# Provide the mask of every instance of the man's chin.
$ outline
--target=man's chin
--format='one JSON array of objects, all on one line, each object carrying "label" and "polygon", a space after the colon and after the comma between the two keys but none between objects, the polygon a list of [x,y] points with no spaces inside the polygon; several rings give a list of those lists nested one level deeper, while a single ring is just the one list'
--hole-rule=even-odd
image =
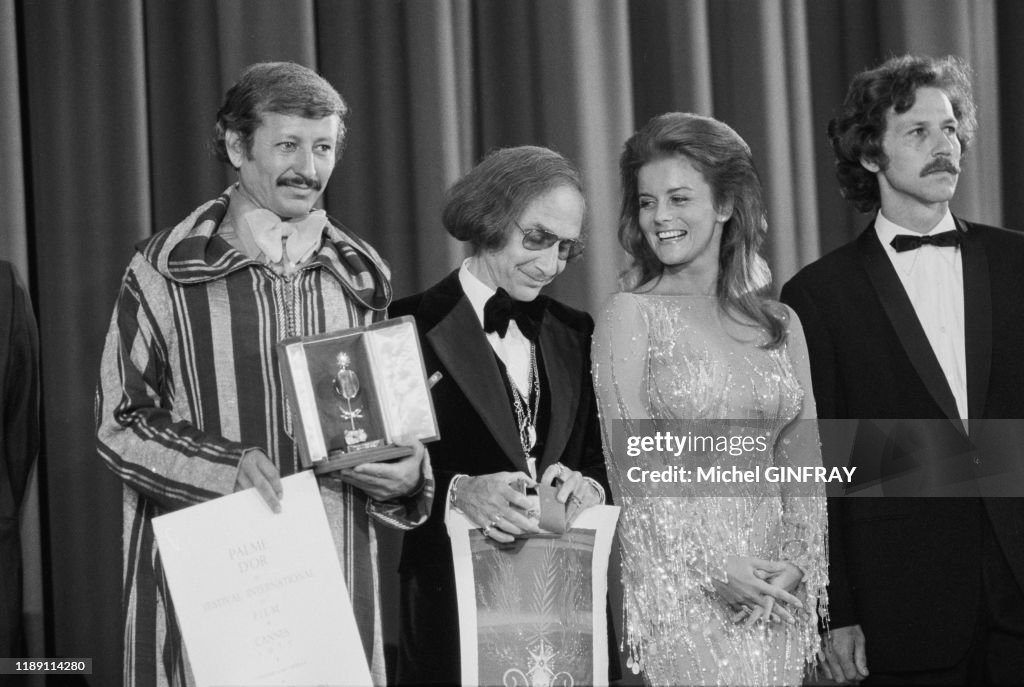
[{"label": "man's chin", "polygon": [[525,302],[531,302],[537,298],[540,294],[543,286],[529,287],[525,286],[521,286],[516,289],[514,294],[511,294],[514,300]]},{"label": "man's chin", "polygon": [[936,172],[929,175],[926,178],[933,183],[938,185],[943,188],[947,188],[955,190],[958,184],[959,176],[948,172]]},{"label": "man's chin", "polygon": [[285,219],[305,216],[314,209],[314,202],[293,202],[278,203],[273,207],[269,208],[276,214]]}]

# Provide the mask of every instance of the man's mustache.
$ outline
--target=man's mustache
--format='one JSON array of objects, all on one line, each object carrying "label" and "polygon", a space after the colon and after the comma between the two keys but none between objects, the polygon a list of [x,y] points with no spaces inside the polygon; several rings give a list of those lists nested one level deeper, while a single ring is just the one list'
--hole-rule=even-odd
[{"label": "man's mustache", "polygon": [[278,179],[277,186],[287,186],[299,188],[310,189],[317,191],[321,189],[321,184],[317,178],[308,178],[300,174],[295,174],[288,177]]},{"label": "man's mustache", "polygon": [[924,167],[919,175],[923,177],[936,172],[948,172],[955,175],[960,175],[960,168],[951,160],[944,158],[938,158]]}]

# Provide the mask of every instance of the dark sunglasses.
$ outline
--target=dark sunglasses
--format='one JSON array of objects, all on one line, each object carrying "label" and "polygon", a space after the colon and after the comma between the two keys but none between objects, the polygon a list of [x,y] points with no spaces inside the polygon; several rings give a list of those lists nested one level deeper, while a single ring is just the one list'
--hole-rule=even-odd
[{"label": "dark sunglasses", "polygon": [[562,260],[571,260],[580,256],[583,252],[584,246],[581,241],[574,239],[561,238],[555,234],[543,228],[524,229],[517,222],[513,223],[523,233],[522,243],[523,247],[532,251],[538,251],[547,249],[558,243],[558,257]]}]

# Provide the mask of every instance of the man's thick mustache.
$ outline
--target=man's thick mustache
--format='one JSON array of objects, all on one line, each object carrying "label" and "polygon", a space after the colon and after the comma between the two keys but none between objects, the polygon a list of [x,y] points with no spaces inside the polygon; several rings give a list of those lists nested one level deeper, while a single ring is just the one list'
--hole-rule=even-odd
[{"label": "man's thick mustache", "polygon": [[301,175],[296,175],[292,177],[279,179],[277,183],[278,186],[287,186],[299,188],[309,188],[313,190],[319,191],[321,187],[320,182],[315,178],[307,178]]},{"label": "man's thick mustache", "polygon": [[944,159],[937,159],[937,160],[929,164],[921,171],[920,176],[926,176],[932,173],[942,171],[957,175],[960,175],[960,168],[950,160]]}]

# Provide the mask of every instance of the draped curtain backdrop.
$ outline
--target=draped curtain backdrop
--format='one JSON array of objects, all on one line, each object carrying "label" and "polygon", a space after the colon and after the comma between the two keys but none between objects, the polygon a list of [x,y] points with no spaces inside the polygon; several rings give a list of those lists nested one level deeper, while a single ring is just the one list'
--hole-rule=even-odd
[{"label": "draped curtain backdrop", "polygon": [[[766,253],[779,285],[805,264],[855,236],[866,222],[839,198],[824,129],[854,73],[904,51],[961,55],[973,64],[981,127],[960,186],[954,210],[978,221],[1024,227],[1024,204],[1010,190],[1024,183],[1024,130],[1014,124],[1024,119],[1024,4],[1009,0],[177,0],[0,0],[0,240],[0,256],[13,262],[31,289],[41,333],[44,441],[39,463],[38,499],[25,505],[26,611],[31,656],[93,657],[92,685],[120,683],[121,488],[94,453],[92,401],[101,347],[122,273],[136,242],[173,223],[233,181],[231,171],[213,160],[207,146],[219,101],[245,65],[260,60],[293,60],[317,69],[339,89],[351,107],[347,148],[325,196],[326,210],[377,246],[393,267],[398,297],[427,287],[458,265],[465,252],[439,225],[444,188],[494,147],[524,144],[548,145],[576,161],[584,172],[589,212],[587,254],[552,286],[553,295],[593,313],[614,289],[624,261],[615,238],[618,202],[617,158],[624,139],[651,116],[669,110],[690,110],[726,120],[750,143],[766,188],[771,238]],[[394,623],[394,569],[399,538],[391,537],[384,548],[389,623]]]}]

